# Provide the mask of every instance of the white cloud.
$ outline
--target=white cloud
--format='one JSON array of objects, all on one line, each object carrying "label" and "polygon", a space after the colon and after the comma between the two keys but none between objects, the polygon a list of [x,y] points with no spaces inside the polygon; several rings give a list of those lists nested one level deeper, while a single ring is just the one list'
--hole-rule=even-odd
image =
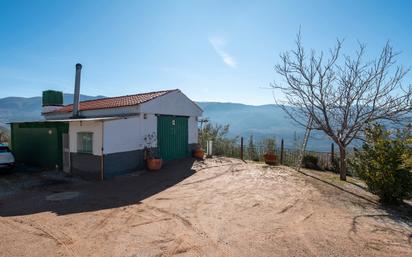
[{"label": "white cloud", "polygon": [[226,45],[226,44],[225,40],[219,37],[211,37],[213,38],[209,38],[209,41],[212,46],[217,54],[221,57],[223,62],[228,66],[232,68],[236,68],[237,67],[237,63],[235,59],[224,50],[224,48]]}]

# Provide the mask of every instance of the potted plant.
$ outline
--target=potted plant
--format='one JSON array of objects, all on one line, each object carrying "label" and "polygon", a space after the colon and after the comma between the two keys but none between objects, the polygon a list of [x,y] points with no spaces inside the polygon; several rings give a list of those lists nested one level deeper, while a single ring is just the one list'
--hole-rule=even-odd
[{"label": "potted plant", "polygon": [[161,158],[156,155],[155,148],[157,138],[155,132],[146,135],[144,139],[146,144],[145,149],[145,158],[148,170],[153,171],[159,170],[162,166],[163,162]]},{"label": "potted plant", "polygon": [[197,148],[194,150],[193,151],[193,157],[200,159],[203,159],[204,157],[204,151],[199,144],[198,146],[197,144]]},{"label": "potted plant", "polygon": [[274,139],[267,139],[265,142],[266,148],[266,152],[264,155],[264,160],[266,164],[271,165],[276,165],[277,163],[277,158],[274,149],[275,149],[275,145],[276,143]]}]

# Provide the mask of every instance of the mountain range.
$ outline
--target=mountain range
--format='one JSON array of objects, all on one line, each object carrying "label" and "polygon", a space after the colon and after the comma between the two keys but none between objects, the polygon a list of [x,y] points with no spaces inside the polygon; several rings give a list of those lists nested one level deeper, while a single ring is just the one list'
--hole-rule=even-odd
[{"label": "mountain range", "polygon": [[[230,128],[228,137],[241,136],[245,137],[245,143],[252,134],[256,142],[269,137],[274,138],[279,142],[283,138],[285,142],[285,147],[294,147],[299,140],[303,137],[304,129],[293,124],[291,120],[287,118],[280,106],[273,104],[262,105],[256,106],[237,103],[205,102],[196,102],[204,110],[203,117],[208,118],[209,122],[225,125],[229,124]],[[8,127],[7,123],[14,121],[32,121],[42,119],[41,112],[41,96],[36,97],[12,97],[0,98],[0,127]],[[321,133],[312,133],[312,136],[308,143],[308,148],[313,150],[324,151],[328,151],[330,147],[330,141]],[[73,102],[73,94],[64,94],[64,104],[68,104]],[[105,96],[93,96],[81,95],[80,100],[89,100],[102,98]]]}]

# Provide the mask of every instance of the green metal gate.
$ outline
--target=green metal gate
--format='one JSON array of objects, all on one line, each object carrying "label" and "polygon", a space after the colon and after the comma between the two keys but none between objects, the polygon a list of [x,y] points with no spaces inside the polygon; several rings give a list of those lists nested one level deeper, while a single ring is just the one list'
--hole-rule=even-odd
[{"label": "green metal gate", "polygon": [[17,162],[21,162],[26,164],[40,166],[46,168],[51,168],[62,167],[62,133],[68,133],[68,124],[61,122],[27,122],[23,123],[11,123],[11,146]]},{"label": "green metal gate", "polygon": [[169,116],[159,115],[157,118],[157,141],[159,154],[162,159],[166,160],[170,160],[182,158],[189,156],[188,145],[188,117],[173,116]]}]

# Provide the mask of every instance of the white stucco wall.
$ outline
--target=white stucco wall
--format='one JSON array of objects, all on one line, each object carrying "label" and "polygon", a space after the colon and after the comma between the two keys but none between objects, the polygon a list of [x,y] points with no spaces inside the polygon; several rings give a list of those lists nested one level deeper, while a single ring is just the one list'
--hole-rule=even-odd
[{"label": "white stucco wall", "polygon": [[[104,137],[103,145],[104,149],[104,154],[108,154],[122,152],[144,149],[146,143],[144,139],[147,135],[157,131],[157,117],[153,114],[146,114],[146,119],[144,119],[143,113],[142,115],[112,120],[104,121],[104,127],[103,131]],[[188,122],[188,144],[198,143],[198,133],[196,117],[189,117]],[[156,147],[156,144],[152,145]]]},{"label": "white stucco wall", "polygon": [[121,119],[112,120],[104,122],[104,153],[107,154],[121,152],[131,151],[145,148],[145,143],[144,138],[147,134],[152,133],[157,131],[157,119],[155,115],[151,114],[147,114],[145,120],[143,115],[129,117]]},{"label": "white stucco wall", "polygon": [[69,125],[69,140],[70,152],[77,153],[77,133],[80,132],[92,132],[93,134],[93,155],[101,155],[102,151],[101,152],[102,144],[102,121],[78,121],[74,122],[70,122]]},{"label": "white stucco wall", "polygon": [[202,116],[202,111],[199,107],[180,91],[176,90],[168,93],[164,95],[142,104],[138,105],[138,111],[142,113],[148,113],[169,115],[192,116]]}]

